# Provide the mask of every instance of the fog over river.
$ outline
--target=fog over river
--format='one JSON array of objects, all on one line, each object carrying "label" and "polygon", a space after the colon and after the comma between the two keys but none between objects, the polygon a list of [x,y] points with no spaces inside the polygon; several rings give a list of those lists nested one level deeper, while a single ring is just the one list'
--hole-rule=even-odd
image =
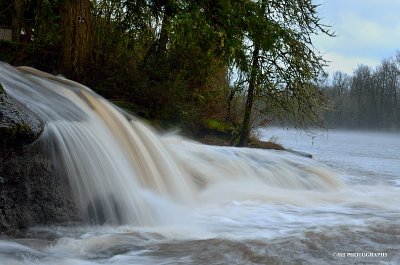
[{"label": "fog over river", "polygon": [[76,203],[88,225],[32,227],[20,237],[0,240],[0,265],[38,264],[84,265],[105,264],[125,265],[132,264],[400,264],[400,135],[388,133],[364,133],[339,131],[317,132],[311,137],[289,129],[264,129],[260,135],[267,140],[272,137],[286,147],[312,154],[313,159],[282,151],[227,147],[207,146],[183,138],[175,134],[161,135],[143,122],[119,109],[87,88],[59,77],[46,76],[31,69],[18,70],[6,65],[0,65],[0,81],[7,93],[27,105],[45,120],[46,126],[40,140],[42,144],[56,143],[59,163],[69,179]]}]

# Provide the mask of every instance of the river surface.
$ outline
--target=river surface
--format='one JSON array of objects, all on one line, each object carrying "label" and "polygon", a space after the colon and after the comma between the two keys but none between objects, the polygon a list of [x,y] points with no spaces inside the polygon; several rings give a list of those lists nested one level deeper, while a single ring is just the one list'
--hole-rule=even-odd
[{"label": "river surface", "polygon": [[346,182],[352,185],[358,185],[362,184],[371,185],[386,185],[394,187],[400,187],[400,133],[378,132],[355,131],[335,130],[320,131],[316,130],[307,132],[290,129],[272,128],[262,131],[262,139],[267,140],[272,139],[288,148],[312,154],[314,159],[323,163],[336,171],[342,178]]},{"label": "river surface", "polygon": [[0,265],[38,264],[83,265],[108,264],[122,265],[139,264],[383,264],[400,264],[400,135],[388,133],[368,133],[337,131],[315,132],[311,135],[284,129],[266,129],[259,134],[266,140],[272,138],[289,148],[312,154],[313,159],[281,151],[209,146],[193,142],[173,134],[161,135],[141,121],[123,112],[87,88],[63,78],[51,76],[28,68],[16,69],[6,65],[0,65],[0,79],[7,93],[37,112],[47,123],[41,140],[45,146],[49,140],[58,143],[57,156],[69,178],[76,201],[89,225],[68,224],[57,226],[33,227],[16,238],[0,239]]},{"label": "river surface", "polygon": [[[400,212],[399,208],[400,180],[400,134],[337,131],[317,132],[312,136],[292,130],[278,129],[263,130],[263,139],[273,138],[287,147],[312,154],[315,160],[330,166],[346,184],[337,191],[318,193],[299,191],[295,189],[283,190],[265,190],[266,196],[255,195],[253,200],[231,200],[229,193],[219,204],[214,202],[191,210],[189,216],[186,209],[179,209],[173,214],[166,214],[172,221],[160,226],[152,227],[118,226],[78,226],[36,227],[29,230],[25,237],[0,241],[0,264],[166,264],[400,264]],[[225,153],[231,149],[201,146],[209,152]],[[254,155],[270,155],[268,151],[260,151]],[[279,156],[282,152],[271,152]]]}]

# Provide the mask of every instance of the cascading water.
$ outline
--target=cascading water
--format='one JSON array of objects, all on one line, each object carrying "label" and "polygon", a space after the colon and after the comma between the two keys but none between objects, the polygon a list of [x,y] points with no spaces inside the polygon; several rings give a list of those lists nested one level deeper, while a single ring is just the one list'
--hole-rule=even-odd
[{"label": "cascading water", "polygon": [[186,178],[172,160],[163,144],[152,130],[136,119],[119,110],[87,88],[66,79],[49,75],[31,68],[24,67],[17,70],[2,64],[1,71],[1,81],[8,94],[25,104],[42,117],[46,124],[45,135],[42,140],[44,145],[51,147],[54,159],[61,159],[61,168],[66,172],[75,195],[78,206],[91,222],[112,224],[125,223],[143,225],[149,225],[159,223],[161,219],[152,208],[151,202],[146,196],[146,192],[153,192],[160,196],[187,204],[194,200],[193,186],[190,179]]},{"label": "cascading water", "polygon": [[[7,93],[39,115],[45,123],[45,129],[38,141],[52,154],[57,170],[67,176],[77,205],[87,222],[101,226],[31,228],[26,240],[0,241],[0,264],[208,264],[212,263],[225,264],[286,264],[288,260],[275,258],[283,251],[301,264],[305,260],[318,264],[338,261],[331,253],[345,250],[337,248],[336,235],[340,235],[343,242],[349,249],[358,240],[368,246],[385,246],[397,249],[394,245],[400,238],[385,239],[393,231],[399,235],[400,227],[391,221],[400,219],[398,208],[400,201],[397,189],[379,186],[373,189],[360,185],[355,189],[343,183],[341,178],[313,160],[284,152],[241,148],[209,146],[190,141],[174,134],[160,135],[142,121],[118,108],[86,87],[62,77],[56,77],[28,67],[14,68],[1,62],[0,67],[0,81]],[[352,226],[372,232],[366,234],[348,233]],[[384,235],[375,241],[377,230]],[[304,249],[306,254],[300,255],[297,249]]]},{"label": "cascading water", "polygon": [[[199,200],[198,193],[206,186],[236,184],[243,187],[243,182],[272,185],[284,188],[329,189],[340,185],[333,175],[327,172],[317,172],[316,167],[308,166],[284,159],[280,160],[271,156],[267,158],[264,154],[249,153],[244,149],[227,150],[232,156],[217,152],[214,156],[202,149],[201,145],[182,140],[180,144],[188,148],[174,150],[166,147],[167,137],[161,137],[141,121],[117,108],[86,87],[61,77],[56,77],[28,67],[21,67],[17,70],[3,64],[1,68],[1,82],[8,93],[40,115],[46,123],[45,135],[42,140],[44,144],[52,145],[54,154],[60,155],[62,170],[66,172],[75,195],[78,206],[88,219],[95,223],[152,225],[160,223],[164,216],[158,216],[147,194],[152,193],[178,204],[187,205]],[[207,163],[197,163],[199,158]],[[194,150],[201,151],[196,156]]]}]

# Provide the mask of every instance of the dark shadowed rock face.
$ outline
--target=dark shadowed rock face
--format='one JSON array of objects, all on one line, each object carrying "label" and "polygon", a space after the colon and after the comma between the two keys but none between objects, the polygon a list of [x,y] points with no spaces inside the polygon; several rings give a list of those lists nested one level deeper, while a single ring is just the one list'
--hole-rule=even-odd
[{"label": "dark shadowed rock face", "polygon": [[22,145],[26,144],[31,143],[39,137],[43,130],[43,126],[42,122],[38,119],[34,113],[14,99],[10,97],[5,93],[0,84],[0,129],[1,143],[7,145]]},{"label": "dark shadowed rock face", "polygon": [[55,173],[51,160],[41,149],[37,140],[43,131],[44,125],[33,112],[6,94],[0,86],[0,235],[12,235],[32,225],[64,223],[77,220],[77,211],[66,179]]}]

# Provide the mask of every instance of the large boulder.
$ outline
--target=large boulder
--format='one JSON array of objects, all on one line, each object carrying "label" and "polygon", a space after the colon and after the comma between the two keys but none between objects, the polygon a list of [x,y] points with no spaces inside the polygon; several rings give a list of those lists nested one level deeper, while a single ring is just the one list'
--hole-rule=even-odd
[{"label": "large boulder", "polygon": [[50,158],[41,148],[39,138],[45,126],[34,113],[14,99],[7,95],[0,85],[0,235],[12,235],[30,226],[37,225],[62,223],[74,221],[78,219],[77,211],[66,179],[59,174],[55,174],[54,167]]},{"label": "large boulder", "polygon": [[27,144],[31,143],[39,137],[43,130],[43,124],[34,113],[14,99],[8,96],[0,83],[0,140],[2,145],[18,145],[18,146]]}]

